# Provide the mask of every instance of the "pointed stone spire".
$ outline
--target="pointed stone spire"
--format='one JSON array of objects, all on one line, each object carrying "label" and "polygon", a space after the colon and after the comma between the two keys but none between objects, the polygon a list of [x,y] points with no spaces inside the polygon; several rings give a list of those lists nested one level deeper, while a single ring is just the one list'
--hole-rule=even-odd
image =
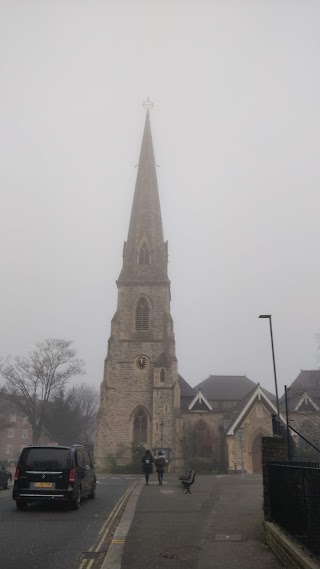
[{"label": "pointed stone spire", "polygon": [[[143,282],[168,281],[167,272],[167,246],[164,241],[161,212],[157,181],[155,160],[152,140],[149,111],[147,111],[141,148],[136,183],[134,195],[127,241],[124,247],[123,266],[118,283],[136,281]],[[149,263],[139,263],[140,247],[146,247]]]}]

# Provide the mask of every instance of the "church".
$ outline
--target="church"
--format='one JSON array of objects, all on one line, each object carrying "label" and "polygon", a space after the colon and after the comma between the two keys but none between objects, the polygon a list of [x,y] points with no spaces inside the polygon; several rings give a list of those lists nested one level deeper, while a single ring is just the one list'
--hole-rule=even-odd
[{"label": "church", "polygon": [[179,374],[175,346],[174,324],[170,311],[170,282],[168,276],[168,244],[164,239],[150,120],[149,103],[147,108],[128,234],[123,250],[123,266],[117,281],[118,295],[116,311],[111,323],[111,330],[100,393],[100,406],[97,418],[95,445],[95,461],[101,468],[107,468],[116,463],[124,465],[131,462],[134,448],[146,448],[155,452],[160,449],[165,453],[171,471],[178,471],[189,466],[200,472],[261,472],[261,436],[272,436],[272,415],[277,412],[273,395],[245,376],[210,376],[195,387],[191,387]]}]

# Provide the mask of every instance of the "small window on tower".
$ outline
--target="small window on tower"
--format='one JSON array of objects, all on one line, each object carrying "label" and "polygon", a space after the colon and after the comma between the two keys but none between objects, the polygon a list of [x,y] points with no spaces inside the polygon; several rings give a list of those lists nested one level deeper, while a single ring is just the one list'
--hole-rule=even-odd
[{"label": "small window on tower", "polygon": [[165,370],[163,369],[161,369],[160,376],[160,380],[161,382],[165,382]]},{"label": "small window on tower", "polygon": [[138,330],[149,330],[149,307],[147,302],[144,298],[140,298],[137,305],[136,310],[135,329]]},{"label": "small window on tower", "polygon": [[150,251],[146,244],[143,244],[140,249],[139,254],[139,264],[142,265],[149,265],[151,260]]}]

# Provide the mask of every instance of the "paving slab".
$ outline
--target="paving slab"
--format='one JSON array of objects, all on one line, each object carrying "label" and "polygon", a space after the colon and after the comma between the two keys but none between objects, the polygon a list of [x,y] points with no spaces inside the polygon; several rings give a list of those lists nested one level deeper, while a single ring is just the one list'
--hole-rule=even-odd
[{"label": "paving slab", "polygon": [[151,563],[152,569],[238,569],[243,567],[247,569],[280,569],[282,566],[265,544],[263,526],[262,497],[262,477],[258,475],[237,476],[233,475],[223,476],[198,476],[190,494],[185,494],[179,486],[178,477],[168,476],[161,487],[154,480],[147,486],[140,487],[131,523],[124,541],[120,569],[148,569]]}]

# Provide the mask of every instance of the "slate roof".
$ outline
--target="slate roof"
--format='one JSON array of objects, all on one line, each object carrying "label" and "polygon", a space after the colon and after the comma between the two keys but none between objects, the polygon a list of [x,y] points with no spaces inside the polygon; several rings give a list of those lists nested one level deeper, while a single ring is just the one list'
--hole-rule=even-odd
[{"label": "slate roof", "polygon": [[[294,411],[298,405],[300,412],[314,411],[315,409],[313,406],[301,400],[306,392],[308,395],[317,406],[320,407],[320,369],[316,370],[301,370],[297,378],[293,381],[288,390],[288,406],[290,411]],[[280,398],[281,407],[284,408],[285,402],[285,394]]]},{"label": "slate roof", "polygon": [[198,390],[196,390],[190,386],[184,378],[179,374],[178,376],[179,380],[180,387],[181,391],[181,397],[189,397],[194,398]]},{"label": "slate roof", "polygon": [[320,369],[316,370],[301,370],[300,373],[290,386],[290,388],[295,388],[304,389],[305,391],[312,390],[320,390]]},{"label": "slate roof", "polygon": [[245,376],[230,376],[210,375],[207,379],[198,384],[194,389],[196,392],[200,388],[208,400],[224,400],[239,401],[243,399],[257,384]]}]

